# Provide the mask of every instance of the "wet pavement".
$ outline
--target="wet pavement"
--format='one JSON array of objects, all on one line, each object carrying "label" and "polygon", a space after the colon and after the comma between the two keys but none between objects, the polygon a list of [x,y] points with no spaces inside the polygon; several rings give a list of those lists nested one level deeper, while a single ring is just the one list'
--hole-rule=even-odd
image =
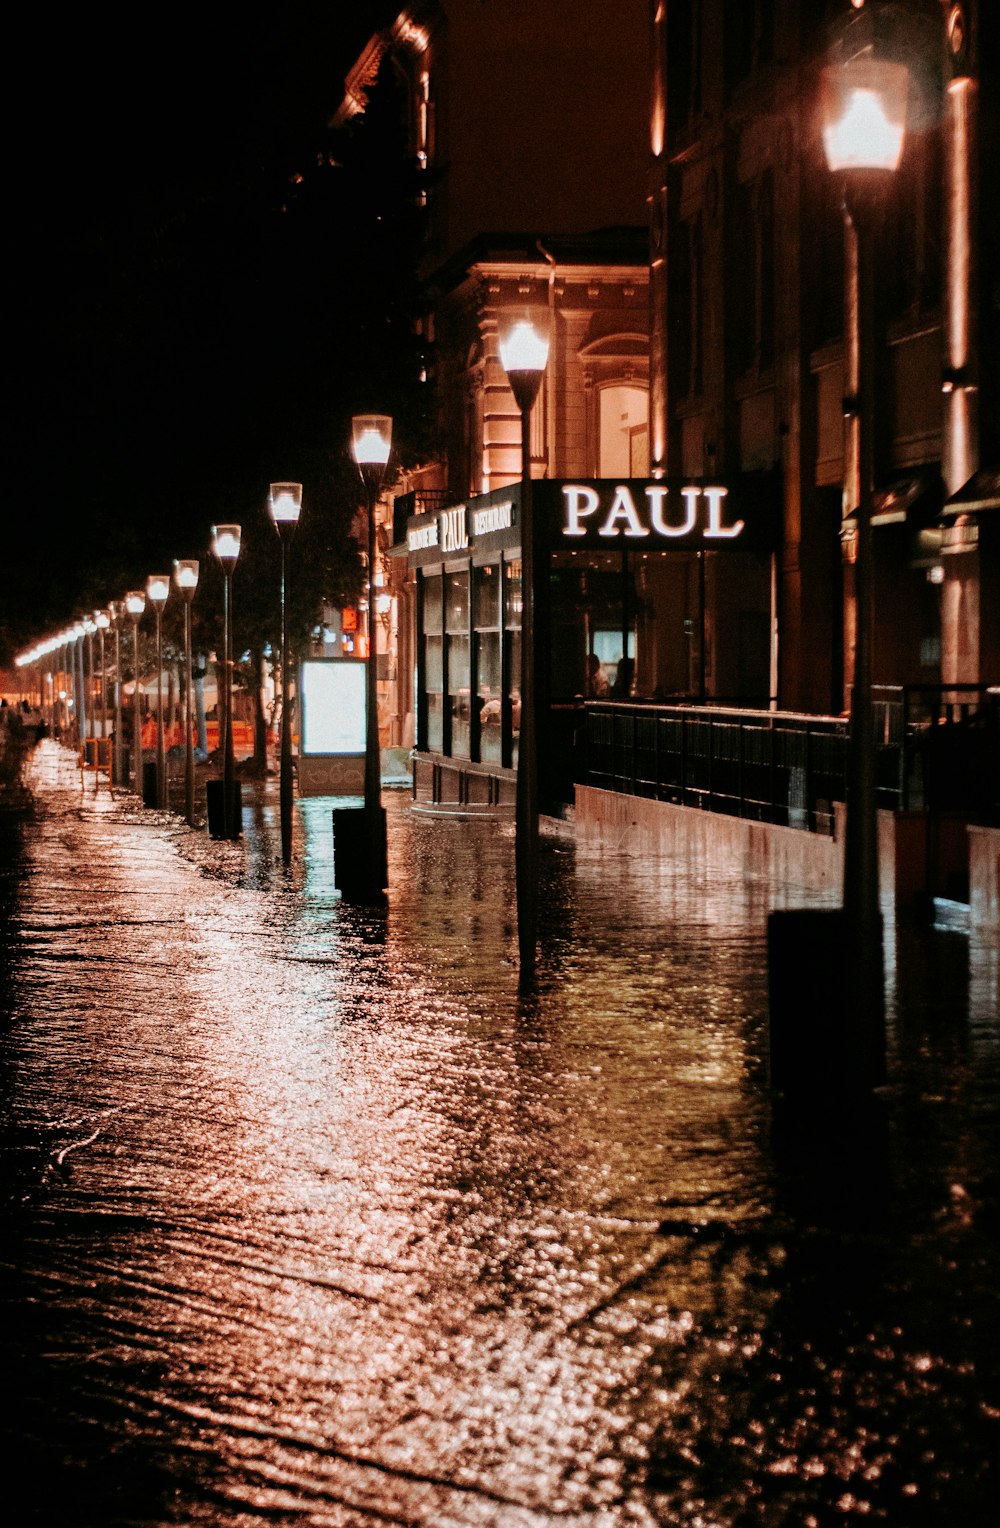
[{"label": "wet pavement", "polygon": [[766,913],[780,892],[589,841],[568,825],[549,826],[542,839],[542,951],[535,994],[518,996],[511,826],[420,816],[404,791],[387,792],[391,892],[385,910],[350,907],[333,892],[330,800],[297,803],[295,863],[280,865],[275,783],[246,789],[245,841],[223,844],[125,796],[83,789],[67,751],[45,741],[29,763],[32,811],[0,813],[0,1166],[4,1211],[0,1274],[8,1495],[21,1498],[11,1522],[53,1525],[526,1525],[681,1525],[696,1528],[872,1523],[972,1528],[995,1521],[1000,1433],[1000,1299],[997,1292],[1000,1035],[996,939],[969,934],[955,908],[935,928],[889,931],[890,1084],[870,1112],[784,1128],[767,1089]]}]

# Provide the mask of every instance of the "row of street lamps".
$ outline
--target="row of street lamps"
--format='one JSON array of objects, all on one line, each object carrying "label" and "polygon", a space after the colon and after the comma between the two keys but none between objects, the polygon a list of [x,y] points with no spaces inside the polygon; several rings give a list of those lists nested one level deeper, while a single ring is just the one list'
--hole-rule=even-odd
[{"label": "row of street lamps", "polygon": [[[91,729],[95,745],[95,787],[99,787],[103,750],[110,781],[124,781],[121,688],[121,630],[126,619],[131,621],[135,680],[132,745],[134,790],[162,810],[168,806],[163,683],[163,612],[173,586],[184,600],[183,722],[185,742],[185,815],[188,825],[195,826],[191,607],[201,568],[198,559],[175,560],[173,574],[150,574],[144,590],[134,590],[17,656],[18,667],[37,664],[52,653],[62,652],[60,672],[68,674],[67,657],[73,658],[73,681],[60,702],[75,696],[75,727],[85,759]],[[241,799],[235,768],[232,671],[233,667],[232,579],[241,548],[241,525],[229,524],[213,527],[212,549],[224,574],[223,657],[218,702],[222,780],[208,783],[210,798],[221,785],[222,803],[215,812],[209,802],[209,827],[215,837],[234,838],[241,834]],[[301,483],[279,482],[270,484],[267,506],[280,543],[281,687],[279,790],[282,861],[291,861],[294,788],[290,698],[288,548],[301,514],[303,492]],[[373,631],[369,630],[366,697],[365,818],[368,843],[366,889],[380,895],[385,885],[385,826],[381,808],[375,646]],[[370,628],[375,607],[375,507],[391,450],[392,419],[383,415],[361,415],[353,420],[352,449],[367,497],[367,591]],[[139,624],[148,607],[154,612],[156,649],[156,739],[154,779],[148,789],[144,777],[140,688]],[[82,639],[87,641],[91,687],[94,675],[93,636],[97,632],[100,675],[100,740],[95,716],[88,725],[82,651],[77,679],[76,652]],[[113,755],[109,739],[104,633],[115,634]]]}]

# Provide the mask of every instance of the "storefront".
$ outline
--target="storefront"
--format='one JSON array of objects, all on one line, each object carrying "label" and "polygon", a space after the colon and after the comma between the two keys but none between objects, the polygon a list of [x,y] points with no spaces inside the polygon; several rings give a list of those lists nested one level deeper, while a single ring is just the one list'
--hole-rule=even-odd
[{"label": "storefront", "polygon": [[[533,481],[532,490],[537,542],[536,645],[540,791],[544,810],[572,800],[576,748],[587,699],[720,701],[766,706],[774,692],[776,626],[774,556],[779,484],[772,474],[748,475],[732,483],[663,479]],[[413,516],[406,523],[406,555],[416,579],[417,630],[415,791],[419,802],[472,809],[513,806],[520,719],[521,601],[520,486],[513,485],[450,507]]]}]

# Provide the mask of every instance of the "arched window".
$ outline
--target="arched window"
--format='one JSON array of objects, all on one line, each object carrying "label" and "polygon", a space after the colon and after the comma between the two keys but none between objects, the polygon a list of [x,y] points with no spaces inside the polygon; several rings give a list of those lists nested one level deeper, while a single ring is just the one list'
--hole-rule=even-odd
[{"label": "arched window", "polygon": [[648,394],[647,388],[628,384],[611,384],[601,388],[599,394],[599,426],[598,475],[602,477],[646,477],[649,469]]}]

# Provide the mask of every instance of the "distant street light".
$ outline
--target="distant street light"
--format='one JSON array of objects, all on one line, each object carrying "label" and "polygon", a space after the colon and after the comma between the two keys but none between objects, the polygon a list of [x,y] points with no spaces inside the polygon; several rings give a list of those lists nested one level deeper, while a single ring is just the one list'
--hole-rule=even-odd
[{"label": "distant street light", "polygon": [[534,971],[537,938],[538,824],[537,719],[535,671],[535,537],[530,466],[530,414],[540,389],[548,358],[548,334],[542,322],[519,316],[499,335],[500,357],[521,416],[521,480],[520,493],[522,610],[521,631],[520,719],[515,814],[515,861],[519,959],[522,979],[530,978]]},{"label": "distant street light", "polygon": [[367,520],[367,598],[366,715],[364,790],[367,895],[380,898],[387,886],[387,855],[385,814],[381,799],[381,768],[377,700],[377,635],[375,622],[376,602],[376,542],[375,509],[391,450],[392,418],[384,415],[360,415],[352,420],[352,449],[366,494]]},{"label": "distant street light", "polygon": [[279,537],[280,547],[281,677],[281,701],[279,791],[282,861],[287,865],[291,861],[293,800],[291,725],[289,702],[290,649],[289,645],[287,595],[287,548],[299,520],[302,504],[302,485],[298,483],[271,483],[269,497],[269,510]]},{"label": "distant street light", "polygon": [[849,26],[842,41],[840,61],[822,71],[823,144],[829,168],[843,177],[845,217],[857,247],[857,375],[850,379],[848,405],[857,416],[859,472],[855,569],[855,642],[849,742],[843,901],[847,942],[856,962],[849,985],[849,1007],[862,1026],[868,1073],[877,1082],[884,1070],[883,951],[880,913],[874,720],[872,710],[873,634],[872,504],[874,472],[874,229],[903,148],[908,74],[904,66],[879,59],[874,52],[874,24],[869,12]]},{"label": "distant street light", "polygon": [[242,829],[242,810],[238,784],[236,780],[232,716],[233,693],[232,678],[233,657],[232,594],[232,576],[240,553],[241,529],[240,525],[220,525],[213,529],[213,550],[221,565],[224,575],[224,635],[222,707],[223,799],[220,836],[229,839],[239,837]]},{"label": "distant street light", "polygon": [[107,691],[105,661],[105,632],[110,626],[110,618],[106,610],[94,611],[93,620],[98,632],[99,648],[101,731],[95,750],[95,788],[99,787],[101,755],[107,756],[109,785],[111,785],[111,767],[110,750],[108,744],[108,729]]},{"label": "distant street light", "polygon": [[156,624],[157,698],[156,790],[156,804],[159,809],[166,809],[167,803],[166,757],[164,727],[164,703],[162,679],[162,613],[170,591],[170,575],[151,575],[147,580],[147,596],[155,611]]},{"label": "distant street light", "polygon": [[194,762],[192,728],[192,679],[191,606],[199,578],[199,563],[197,559],[175,560],[174,569],[174,580],[184,599],[184,721],[185,743],[185,815],[189,826],[194,826]]},{"label": "distant street light", "polygon": [[133,790],[138,795],[142,796],[142,776],[143,766],[139,630],[139,622],[145,610],[146,600],[145,593],[140,590],[128,591],[125,597],[125,609],[132,623],[134,668],[133,717],[132,751],[133,755]]}]

